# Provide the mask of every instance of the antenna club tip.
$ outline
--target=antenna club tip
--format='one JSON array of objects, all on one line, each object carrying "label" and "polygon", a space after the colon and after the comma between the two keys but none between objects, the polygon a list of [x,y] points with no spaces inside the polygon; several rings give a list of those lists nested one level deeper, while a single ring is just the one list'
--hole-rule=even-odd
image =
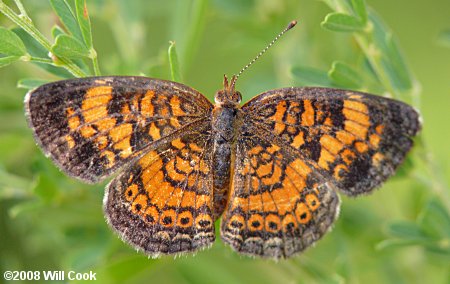
[{"label": "antenna club tip", "polygon": [[292,20],[289,24],[287,28],[287,30],[289,30],[296,26],[297,22],[297,20]]},{"label": "antenna club tip", "polygon": [[[231,89],[234,90],[234,87],[237,80],[242,73],[246,70],[258,59],[279,39],[281,37],[289,30],[296,26],[297,22],[297,20],[292,20],[287,27],[278,34],[258,55],[245,66],[241,69],[237,75],[233,75],[231,79]],[[225,76],[224,82],[224,86],[228,86],[228,81],[226,77]]]}]

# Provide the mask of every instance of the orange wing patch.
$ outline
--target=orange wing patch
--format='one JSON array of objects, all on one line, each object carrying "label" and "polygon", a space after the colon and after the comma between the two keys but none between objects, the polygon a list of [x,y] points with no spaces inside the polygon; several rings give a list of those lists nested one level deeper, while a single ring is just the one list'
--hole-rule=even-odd
[{"label": "orange wing patch", "polygon": [[86,93],[83,99],[81,108],[83,117],[85,122],[88,123],[96,122],[98,120],[109,116],[107,107],[112,98],[112,94],[113,86],[97,86],[99,87],[94,87],[86,90]]},{"label": "orange wing patch", "polygon": [[[412,145],[410,135],[418,131],[418,116],[410,107],[399,102],[365,94],[340,90],[313,88],[309,89],[291,88],[271,91],[256,98],[242,108],[248,112],[250,128],[257,129],[257,133],[266,133],[274,135],[271,141],[277,140],[280,146],[295,152],[309,165],[335,186],[350,195],[361,194],[371,190],[393,173],[396,166],[401,162],[402,158]],[[271,93],[283,93],[275,98]],[[399,144],[398,140],[404,141]]]},{"label": "orange wing patch", "polygon": [[181,84],[140,77],[105,77],[101,78],[86,78],[61,81],[41,86],[27,95],[26,104],[28,118],[39,142],[46,154],[50,155],[63,170],[73,176],[87,181],[94,182],[106,177],[135,157],[141,155],[142,151],[157,141],[163,139],[186,126],[208,118],[212,105],[197,92]]},{"label": "orange wing patch", "polygon": [[268,142],[258,137],[253,137],[251,141],[247,140],[245,145],[238,146],[235,172],[232,180],[230,198],[223,217],[221,227],[221,238],[236,250],[248,254],[274,258],[287,257],[306,248],[310,244],[321,237],[334,220],[338,206],[338,198],[333,190],[329,189],[325,184],[319,185],[319,178],[311,167],[300,158],[293,157],[277,145]]},{"label": "orange wing patch", "polygon": [[[211,145],[207,136],[199,135],[192,135],[175,139],[165,146],[151,151],[141,157],[137,163],[110,184],[108,197],[105,202],[105,211],[108,217],[108,221],[113,228],[120,232],[125,239],[146,253],[152,255],[163,253],[171,254],[195,250],[214,241],[214,226],[212,196],[212,181],[210,165],[211,153]],[[146,239],[146,243],[142,243],[142,238]],[[126,223],[120,221],[127,219]],[[140,232],[136,236],[136,231]]]}]

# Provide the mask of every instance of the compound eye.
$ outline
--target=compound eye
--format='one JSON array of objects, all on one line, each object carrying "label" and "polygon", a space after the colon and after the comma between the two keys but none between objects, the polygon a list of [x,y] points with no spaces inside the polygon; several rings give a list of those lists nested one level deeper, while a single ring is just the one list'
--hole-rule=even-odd
[{"label": "compound eye", "polygon": [[214,99],[215,99],[215,103],[223,103],[225,100],[225,94],[223,90],[218,90],[220,91],[216,92]]},{"label": "compound eye", "polygon": [[242,96],[240,92],[239,91],[235,91],[233,94],[232,98],[233,102],[240,103],[242,99]]}]

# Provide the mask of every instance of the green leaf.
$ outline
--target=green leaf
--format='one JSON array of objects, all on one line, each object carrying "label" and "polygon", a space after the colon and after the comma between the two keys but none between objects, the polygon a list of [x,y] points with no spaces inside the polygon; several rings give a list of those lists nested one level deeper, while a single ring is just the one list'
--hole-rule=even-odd
[{"label": "green leaf", "polygon": [[411,75],[404,59],[392,34],[393,33],[386,33],[386,52],[387,58],[386,63],[390,64],[388,72],[391,82],[395,85],[397,89],[402,90],[408,90],[412,88],[412,80]]},{"label": "green leaf", "polygon": [[36,196],[40,197],[44,202],[48,202],[52,200],[58,193],[58,188],[53,179],[47,175],[41,175],[38,180],[37,184],[34,188],[34,192]]},{"label": "green leaf", "polygon": [[379,250],[389,249],[394,248],[404,247],[408,246],[415,245],[418,243],[412,240],[398,239],[388,239],[383,241],[382,241],[376,245],[376,249]]},{"label": "green leaf", "polygon": [[[315,277],[313,278],[316,279],[318,284],[319,283],[336,284],[345,282],[342,276],[338,274],[336,273],[338,272],[332,273],[328,273],[324,268],[324,267],[319,264],[314,262],[315,261],[302,261],[301,265],[305,271],[309,271],[307,272]],[[307,280],[305,283],[309,283]]]},{"label": "green leaf", "polygon": [[80,67],[80,68],[84,73],[92,75],[88,65],[86,64],[85,60],[78,58],[80,59],[74,59],[72,60],[76,65]]},{"label": "green leaf", "polygon": [[309,67],[301,66],[295,66],[297,67],[293,67],[291,71],[296,80],[296,81],[300,82],[300,84],[308,86],[319,86],[328,87],[332,86],[332,82],[330,81],[328,77],[327,72]]},{"label": "green leaf", "polygon": [[31,78],[25,78],[18,81],[17,86],[19,88],[30,90],[42,85],[51,82],[47,80],[46,80]]},{"label": "green leaf", "polygon": [[25,198],[31,196],[31,191],[34,186],[36,182],[34,180],[30,180],[20,176],[18,176],[8,172],[4,169],[0,167],[0,199],[19,198]]},{"label": "green leaf", "polygon": [[66,0],[50,0],[50,2],[54,10],[70,34],[80,41],[83,41],[83,37],[79,26],[76,19],[75,15],[72,10],[72,9]]},{"label": "green leaf", "polygon": [[39,200],[37,200],[33,199],[28,201],[19,203],[8,210],[8,213],[10,218],[14,218],[18,217],[18,215],[25,213],[33,214],[31,212],[35,211],[43,206],[43,203]]},{"label": "green leaf", "polygon": [[331,13],[326,16],[324,20],[321,24],[322,27],[328,29],[328,30],[346,32],[362,31],[365,26],[359,19],[353,16],[345,14],[339,13]]},{"label": "green leaf", "polygon": [[171,79],[176,82],[182,82],[182,80],[180,68],[177,54],[175,46],[175,42],[170,42],[170,45],[168,51],[169,61],[171,73]]},{"label": "green leaf", "polygon": [[391,239],[385,240],[377,245],[377,248],[382,249],[389,247],[394,247],[418,245],[426,249],[431,252],[446,256],[450,256],[450,215],[447,211],[442,203],[437,199],[432,199],[421,213],[418,219],[417,223],[405,222],[398,222],[390,224],[388,228],[388,233],[395,238]]},{"label": "green leaf", "polygon": [[65,34],[64,30],[60,27],[61,26],[56,25],[52,27],[51,33],[53,38],[56,38],[58,35]]},{"label": "green leaf", "polygon": [[[18,28],[15,28],[14,31],[21,39],[27,48],[29,54],[34,57],[48,58],[48,51],[26,32],[22,29]],[[74,76],[64,69],[47,64],[39,63],[34,63],[41,68],[49,72],[50,73],[63,78],[71,78]]]},{"label": "green leaf", "polygon": [[22,29],[20,28],[16,28],[12,30],[14,31],[14,33],[18,36],[26,47],[29,54],[34,57],[48,58],[48,52],[42,45],[26,32]]},{"label": "green leaf", "polygon": [[446,239],[450,240],[450,215],[447,211],[444,206],[440,201],[436,199],[432,199],[426,206],[419,218],[418,221],[421,227],[427,234],[436,239]]},{"label": "green leaf", "polygon": [[409,222],[394,222],[396,223],[391,223],[388,227],[388,233],[393,236],[402,239],[420,242],[424,241],[428,239],[427,235],[425,234],[417,224]]},{"label": "green leaf", "polygon": [[337,85],[343,87],[355,89],[361,88],[362,84],[362,79],[358,73],[352,67],[342,62],[336,61],[332,63],[332,67],[328,73],[329,78]]},{"label": "green leaf", "polygon": [[0,54],[2,54],[12,56],[17,56],[19,57],[25,55],[27,52],[24,44],[20,38],[19,36],[18,36],[12,31],[3,27],[0,27]]},{"label": "green leaf", "polygon": [[180,57],[180,61],[183,67],[187,69],[192,64],[196,50],[198,49],[198,45],[203,31],[205,27],[207,11],[211,1],[207,0],[197,0],[195,1],[178,1],[177,9],[178,15],[174,17],[175,22],[174,22],[176,29],[174,38],[179,38],[178,45],[178,50]]},{"label": "green leaf", "polygon": [[104,266],[99,269],[97,273],[98,277],[107,283],[122,283],[128,280],[130,275],[136,274],[146,270],[148,271],[148,269],[156,264],[154,260],[150,260],[143,257],[139,255],[135,254],[130,256],[119,256],[115,261],[110,263],[108,266]]},{"label": "green leaf", "polygon": [[75,0],[76,12],[78,24],[81,30],[82,35],[84,40],[84,42],[88,48],[89,49],[93,48],[92,41],[91,25],[85,0]]},{"label": "green leaf", "polygon": [[0,57],[0,67],[3,67],[8,65],[16,61],[20,60],[20,57],[18,56],[8,56],[6,57]]},{"label": "green leaf", "polygon": [[52,47],[52,51],[55,55],[59,57],[74,58],[89,57],[89,51],[83,43],[73,37],[64,34],[57,36],[55,43]]},{"label": "green leaf", "polygon": [[361,23],[365,25],[367,22],[368,17],[366,7],[365,1],[363,0],[352,0],[352,5],[353,9],[358,16],[361,21]]}]

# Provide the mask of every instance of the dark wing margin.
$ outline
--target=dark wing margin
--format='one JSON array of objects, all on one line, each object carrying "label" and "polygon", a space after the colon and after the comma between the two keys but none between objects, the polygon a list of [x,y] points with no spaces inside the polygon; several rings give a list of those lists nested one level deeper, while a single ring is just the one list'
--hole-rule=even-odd
[{"label": "dark wing margin", "polygon": [[147,152],[107,186],[104,201],[104,211],[108,223],[119,235],[126,242],[149,256],[156,257],[162,254],[178,254],[195,251],[210,246],[214,241],[213,190],[211,165],[212,149],[212,143],[209,136],[210,128],[210,123],[197,124],[196,131],[182,136],[173,140],[169,143]]},{"label": "dark wing margin", "polygon": [[385,181],[389,176],[393,175],[413,145],[413,137],[421,130],[419,113],[410,106],[402,102],[382,97],[354,91],[325,88],[286,88],[267,92],[255,97],[241,108],[246,114],[245,123],[253,125],[278,141],[281,145],[297,150],[301,157],[316,169],[333,184],[344,193],[351,196],[368,193]]},{"label": "dark wing margin", "polygon": [[96,182],[108,176],[127,162],[140,155],[143,149],[149,148],[185,127],[207,117],[213,105],[200,93],[184,85],[173,82],[142,77],[131,77],[113,76],[111,77],[94,77],[64,80],[43,85],[29,92],[25,99],[25,109],[28,122],[34,133],[34,137],[46,156],[50,157],[62,170],[71,176],[87,182]]}]

